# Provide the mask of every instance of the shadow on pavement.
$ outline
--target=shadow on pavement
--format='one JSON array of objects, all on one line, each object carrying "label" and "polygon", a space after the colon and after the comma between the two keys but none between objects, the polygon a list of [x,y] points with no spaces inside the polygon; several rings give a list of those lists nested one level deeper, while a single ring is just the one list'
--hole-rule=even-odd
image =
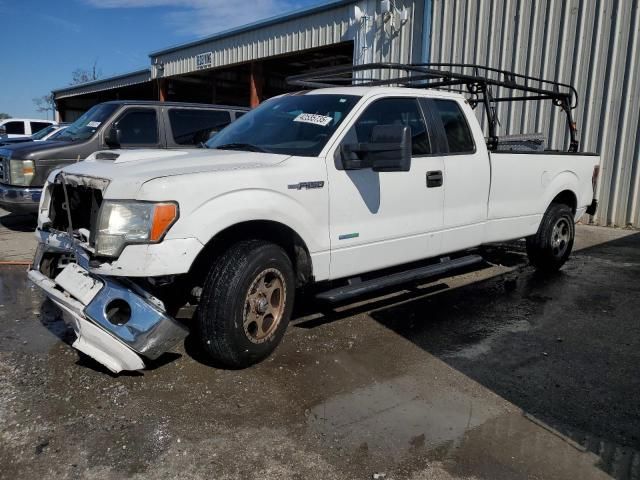
[{"label": "shadow on pavement", "polygon": [[0,225],[1,225],[10,230],[20,232],[31,232],[35,230],[37,225],[37,219],[36,215],[15,214],[6,212],[2,210],[0,213]]},{"label": "shadow on pavement", "polygon": [[598,468],[618,479],[639,479],[640,475],[640,378],[638,371],[640,359],[640,233],[578,251],[562,270],[554,275],[545,277],[528,268],[489,279],[373,311],[370,316],[380,323],[517,406],[599,457]]}]

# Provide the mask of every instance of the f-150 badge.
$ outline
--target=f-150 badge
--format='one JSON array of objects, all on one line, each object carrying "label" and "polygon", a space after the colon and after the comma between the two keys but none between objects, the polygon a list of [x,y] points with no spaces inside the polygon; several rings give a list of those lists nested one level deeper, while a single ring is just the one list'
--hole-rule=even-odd
[{"label": "f-150 badge", "polygon": [[325,182],[323,181],[313,181],[311,182],[301,182],[297,184],[292,184],[288,185],[288,189],[293,189],[297,190],[306,189],[316,189],[323,188]]}]

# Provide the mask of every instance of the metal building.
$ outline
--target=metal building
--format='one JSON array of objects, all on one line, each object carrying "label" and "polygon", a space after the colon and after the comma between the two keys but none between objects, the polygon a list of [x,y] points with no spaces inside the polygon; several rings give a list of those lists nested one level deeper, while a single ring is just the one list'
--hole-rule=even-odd
[{"label": "metal building", "polygon": [[[53,91],[58,109],[64,119],[72,119],[95,103],[114,98],[159,99],[249,105],[257,105],[262,99],[290,90],[284,79],[289,75],[320,67],[377,61],[475,63],[572,84],[577,88],[580,98],[575,116],[580,134],[581,150],[602,152],[603,163],[598,185],[599,211],[593,221],[601,224],[640,227],[640,136],[638,127],[639,113],[639,0],[332,0],[318,6],[297,11],[214,35],[203,39],[150,53],[150,69]],[[563,114],[548,103],[529,103],[525,105],[502,105],[499,110],[500,134],[535,132],[550,134],[552,148],[562,147],[568,142]]]},{"label": "metal building", "polygon": [[[609,225],[640,227],[640,130],[638,126],[640,107],[640,13],[638,0],[431,0],[431,17],[425,25],[430,31],[429,52],[427,56],[431,62],[476,63],[573,84],[579,92],[579,102],[575,117],[581,137],[581,150],[601,152],[603,160],[598,186],[599,209],[594,222]],[[567,141],[563,115],[547,103],[537,102],[524,107],[503,105],[498,111],[502,134],[520,133],[524,130],[551,133],[552,148],[563,147]]]},{"label": "metal building", "polygon": [[118,99],[129,99],[148,100],[157,99],[157,94],[154,94],[151,78],[151,70],[147,68],[141,70],[81,84],[58,89],[53,91],[59,119],[66,121],[73,121],[92,106],[103,101]]},{"label": "metal building", "polygon": [[203,39],[150,53],[150,73],[135,72],[94,82],[90,85],[79,85],[53,91],[59,112],[64,120],[68,119],[70,110],[76,111],[79,105],[111,99],[153,98],[167,100],[247,105],[256,106],[261,99],[292,90],[285,80],[288,75],[322,67],[375,61],[406,62],[422,60],[424,8],[424,0],[395,0],[389,12],[382,7],[380,0],[332,0],[321,5],[300,10],[213,35]]}]

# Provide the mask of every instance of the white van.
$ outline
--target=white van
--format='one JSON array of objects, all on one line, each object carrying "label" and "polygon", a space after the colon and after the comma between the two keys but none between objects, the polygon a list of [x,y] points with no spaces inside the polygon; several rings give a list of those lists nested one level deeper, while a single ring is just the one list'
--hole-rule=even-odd
[{"label": "white van", "polygon": [[56,125],[57,122],[50,120],[28,119],[10,118],[8,119],[0,120],[0,138],[14,138],[26,136],[30,136],[51,125]]}]

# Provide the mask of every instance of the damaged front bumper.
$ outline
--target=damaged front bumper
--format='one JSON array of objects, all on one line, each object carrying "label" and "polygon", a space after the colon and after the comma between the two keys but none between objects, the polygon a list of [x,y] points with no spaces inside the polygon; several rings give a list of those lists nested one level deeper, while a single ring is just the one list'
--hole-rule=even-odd
[{"label": "damaged front bumper", "polygon": [[[186,337],[188,330],[164,312],[162,303],[135,284],[126,279],[95,275],[88,271],[89,259],[85,252],[71,241],[54,247],[43,243],[39,244],[33,266],[28,275],[31,281],[43,290],[48,297],[63,310],[66,318],[73,327],[77,336],[73,346],[102,364],[115,373],[125,370],[139,370],[145,367],[144,358],[155,359]],[[41,264],[46,253],[63,254],[73,253],[77,263],[69,263],[54,278],[50,278],[41,272]]]}]

